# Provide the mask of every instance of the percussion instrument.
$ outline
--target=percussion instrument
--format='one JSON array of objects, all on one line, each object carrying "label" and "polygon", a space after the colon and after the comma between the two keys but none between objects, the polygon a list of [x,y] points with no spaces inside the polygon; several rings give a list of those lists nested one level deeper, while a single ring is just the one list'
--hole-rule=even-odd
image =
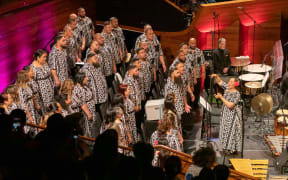
[{"label": "percussion instrument", "polygon": [[270,95],[266,93],[262,93],[258,95],[253,98],[251,103],[252,107],[252,108],[257,114],[262,115],[266,115],[271,112],[271,111],[273,107],[273,100],[271,96],[272,95]]},{"label": "percussion instrument", "polygon": [[258,74],[243,74],[239,76],[239,78],[240,80],[249,82],[262,81],[264,79],[264,75]]},{"label": "percussion instrument", "polygon": [[248,57],[243,57],[239,56],[241,57],[231,57],[231,66],[237,67],[241,67],[249,65],[250,63],[249,57],[247,58]]},{"label": "percussion instrument", "polygon": [[244,67],[250,64],[249,56],[245,57],[247,56],[242,56],[238,57],[231,57],[231,66],[234,67],[236,72],[241,72],[243,67]]},{"label": "percussion instrument", "polygon": [[246,95],[250,95],[255,96],[257,94],[259,94],[262,87],[262,86],[261,82],[246,82],[245,85],[245,93]]},{"label": "percussion instrument", "polygon": [[262,64],[253,64],[249,65],[245,67],[244,66],[244,70],[252,73],[263,73],[268,72],[272,70],[272,67],[268,65]]},{"label": "percussion instrument", "polygon": [[280,109],[276,111],[276,115],[274,121],[274,131],[275,135],[283,135],[283,131],[284,131],[284,135],[288,135],[288,128],[287,130],[288,124],[288,109]]}]

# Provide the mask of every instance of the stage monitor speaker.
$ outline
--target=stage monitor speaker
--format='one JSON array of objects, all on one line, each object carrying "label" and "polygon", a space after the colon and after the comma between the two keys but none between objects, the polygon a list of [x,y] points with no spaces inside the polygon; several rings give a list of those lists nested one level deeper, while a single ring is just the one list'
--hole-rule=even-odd
[{"label": "stage monitor speaker", "polygon": [[146,118],[147,121],[156,120],[160,120],[162,118],[164,102],[164,99],[157,99],[155,100],[149,100],[147,101],[145,106]]}]

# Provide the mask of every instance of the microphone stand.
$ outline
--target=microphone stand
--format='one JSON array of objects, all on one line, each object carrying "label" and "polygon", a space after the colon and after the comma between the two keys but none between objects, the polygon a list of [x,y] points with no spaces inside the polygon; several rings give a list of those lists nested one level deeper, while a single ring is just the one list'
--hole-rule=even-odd
[{"label": "microphone stand", "polygon": [[256,20],[245,11],[244,8],[241,8],[241,9],[245,15],[247,15],[253,22],[253,48],[252,55],[253,61],[252,59],[252,64],[254,64],[254,54],[255,44],[255,40],[256,26],[256,22],[257,24]]}]

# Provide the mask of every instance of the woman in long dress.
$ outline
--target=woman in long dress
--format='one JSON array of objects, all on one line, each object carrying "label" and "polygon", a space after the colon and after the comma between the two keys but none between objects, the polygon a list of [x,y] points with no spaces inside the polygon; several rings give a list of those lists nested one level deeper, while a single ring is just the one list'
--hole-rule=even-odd
[{"label": "woman in long dress", "polygon": [[52,101],[53,103],[54,93],[54,88],[53,81],[52,81],[50,68],[46,62],[47,58],[47,52],[41,49],[40,49],[36,51],[35,52],[33,56],[34,61],[31,65],[31,69],[32,68],[34,73],[34,77],[33,79],[35,83],[37,90],[40,102],[39,105],[41,106],[42,112],[46,112],[46,108]]},{"label": "woman in long dress", "polygon": [[217,93],[215,96],[216,98],[222,100],[223,104],[220,123],[219,140],[225,153],[229,153],[230,154],[234,153],[239,152],[241,151],[242,139],[242,128],[241,109],[238,103],[240,99],[240,94],[239,92],[235,87],[236,78],[230,78],[228,82],[228,84],[221,80],[219,76],[215,74],[214,73],[211,77],[211,78],[215,77],[216,83],[220,86],[225,89],[224,95]]},{"label": "woman in long dress", "polygon": [[[130,143],[132,142],[134,145],[138,140],[137,129],[136,125],[135,112],[135,106],[133,102],[129,99],[130,90],[128,85],[124,84],[121,84],[119,87],[119,93],[121,93],[123,95],[124,99],[124,109],[125,123],[128,130],[129,128],[129,131],[128,138]],[[131,134],[131,138],[129,138],[129,137]]]},{"label": "woman in long dress", "polygon": [[36,111],[36,105],[34,101],[33,103],[33,93],[31,89],[27,84],[29,81],[28,72],[24,70],[18,72],[16,83],[18,89],[19,99],[20,108],[26,112],[27,119],[28,119],[30,123],[34,123],[38,122]]},{"label": "woman in long dress", "polygon": [[96,138],[99,135],[101,123],[96,120],[95,107],[95,102],[93,96],[93,95],[90,89],[86,87],[87,81],[88,83],[88,79],[85,75],[85,73],[80,72],[76,74],[75,78],[76,84],[72,93],[72,106],[71,104],[72,109],[75,109],[77,113],[78,112],[83,111],[84,117],[84,135],[90,137]]}]

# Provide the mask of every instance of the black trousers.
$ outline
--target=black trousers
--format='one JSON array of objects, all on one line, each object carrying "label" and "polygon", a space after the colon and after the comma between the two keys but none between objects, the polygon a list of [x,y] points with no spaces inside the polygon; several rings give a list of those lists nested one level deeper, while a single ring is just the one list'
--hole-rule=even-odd
[{"label": "black trousers", "polygon": [[193,103],[193,108],[196,109],[200,106],[198,104],[200,97],[201,83],[201,78],[197,78],[197,82],[196,86],[194,83],[194,93],[195,99]]},{"label": "black trousers", "polygon": [[[104,119],[102,111],[103,109],[103,105],[106,103],[101,103],[99,104],[95,104],[95,109],[97,113],[98,111],[101,121],[102,123]],[[105,110],[104,111],[105,113]]]},{"label": "black trousers", "polygon": [[141,110],[137,112],[135,112],[136,123],[137,131],[140,135],[143,141],[144,139],[145,141],[144,137],[145,139],[142,129],[142,123],[144,123],[145,117],[144,119],[145,111],[145,102],[147,101],[142,101],[141,104]]},{"label": "black trousers", "polygon": [[116,64],[116,68],[118,73],[121,74],[120,68],[121,70],[122,63],[118,63],[120,64]]},{"label": "black trousers", "polygon": [[106,80],[108,88],[113,88],[113,86],[114,74],[104,77],[106,78]]}]

